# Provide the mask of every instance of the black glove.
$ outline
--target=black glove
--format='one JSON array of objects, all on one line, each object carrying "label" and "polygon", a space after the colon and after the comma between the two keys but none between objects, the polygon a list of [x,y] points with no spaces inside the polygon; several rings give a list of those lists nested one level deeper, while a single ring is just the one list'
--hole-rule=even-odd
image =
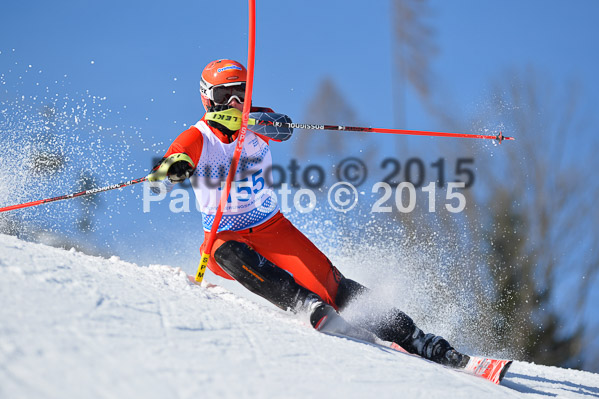
[{"label": "black glove", "polygon": [[147,176],[147,180],[151,182],[163,181],[167,177],[171,182],[176,183],[182,182],[193,174],[195,166],[190,157],[184,153],[177,153],[164,158],[152,169],[151,173]]},{"label": "black glove", "polygon": [[194,167],[187,161],[178,161],[173,163],[169,169],[167,173],[169,180],[174,183],[179,183],[190,177],[194,171]]}]

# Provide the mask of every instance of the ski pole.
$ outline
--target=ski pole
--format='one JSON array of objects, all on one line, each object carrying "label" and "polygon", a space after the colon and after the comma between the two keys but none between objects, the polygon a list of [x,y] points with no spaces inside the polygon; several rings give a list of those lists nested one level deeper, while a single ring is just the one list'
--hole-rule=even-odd
[{"label": "ski pole", "polygon": [[68,199],[74,198],[97,193],[121,188],[139,183],[146,181],[146,177],[142,177],[137,179],[108,186],[97,188],[87,190],[75,193],[29,202],[0,208],[0,212],[2,212],[19,209],[35,206],[51,202]]},{"label": "ski pole", "polygon": [[195,280],[198,284],[202,282],[212,249],[223,212],[223,204],[226,204],[228,199],[232,182],[236,172],[238,163],[242,150],[247,130],[251,105],[251,101],[253,85],[254,64],[255,52],[255,0],[248,0],[249,8],[248,56],[245,97],[242,115],[241,129],[237,139],[237,142],[227,177],[225,186],[218,204],[216,214],[202,254]]},{"label": "ski pole", "polygon": [[256,132],[260,133],[260,126],[271,126],[275,128],[289,129],[298,128],[296,129],[341,131],[364,132],[381,133],[394,134],[428,136],[462,138],[491,139],[496,140],[500,143],[504,140],[515,140],[515,138],[503,136],[502,132],[496,135],[485,135],[473,134],[455,133],[428,131],[397,129],[376,128],[333,125],[308,124],[298,123],[290,123],[259,119],[255,119],[255,123],[253,126]]}]

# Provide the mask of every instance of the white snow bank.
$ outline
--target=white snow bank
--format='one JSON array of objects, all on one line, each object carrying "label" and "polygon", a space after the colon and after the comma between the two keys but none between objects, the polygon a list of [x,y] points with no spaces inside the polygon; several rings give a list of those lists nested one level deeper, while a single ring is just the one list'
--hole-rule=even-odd
[{"label": "white snow bank", "polygon": [[191,285],[183,271],[166,266],[141,267],[115,258],[104,259],[22,241],[0,234],[0,398],[104,398],[108,397],[179,398],[297,398],[319,397],[364,398],[425,397],[429,398],[514,397],[538,397],[555,396],[573,398],[599,397],[599,374],[515,362],[501,386],[453,371],[420,359],[356,342],[323,335],[278,309],[241,298],[220,287],[210,288]]}]

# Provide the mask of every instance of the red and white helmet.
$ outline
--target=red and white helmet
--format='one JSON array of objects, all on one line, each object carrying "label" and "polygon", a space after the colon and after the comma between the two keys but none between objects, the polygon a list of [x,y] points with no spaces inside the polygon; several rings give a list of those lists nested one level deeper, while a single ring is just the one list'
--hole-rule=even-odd
[{"label": "red and white helmet", "polygon": [[233,97],[240,103],[244,102],[245,90],[247,70],[242,64],[233,60],[221,59],[209,63],[204,69],[201,76],[200,89],[203,106],[206,110],[215,105],[227,105]]}]

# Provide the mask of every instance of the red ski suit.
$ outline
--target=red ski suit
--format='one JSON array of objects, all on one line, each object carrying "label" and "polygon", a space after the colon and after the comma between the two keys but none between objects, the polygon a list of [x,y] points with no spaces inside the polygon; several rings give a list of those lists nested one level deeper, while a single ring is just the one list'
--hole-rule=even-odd
[{"label": "red ski suit", "polygon": [[[213,254],[225,241],[232,240],[243,242],[277,266],[291,273],[298,284],[320,296],[325,301],[337,309],[335,300],[342,275],[324,254],[303,234],[287,219],[280,212],[258,226],[249,229],[237,231],[222,231],[217,233],[212,252]],[[178,136],[169,148],[165,156],[169,156],[175,153],[187,153],[197,166],[201,155],[203,146],[203,134],[193,125]],[[215,274],[228,279],[232,279],[216,262],[211,255],[207,267]],[[209,127],[215,135],[222,143],[230,143],[229,138],[216,129]],[[269,144],[270,139],[264,136],[259,137]],[[203,251],[205,245],[208,232],[206,232],[204,242],[201,247]],[[233,140],[237,139],[238,132],[233,136]]]}]

